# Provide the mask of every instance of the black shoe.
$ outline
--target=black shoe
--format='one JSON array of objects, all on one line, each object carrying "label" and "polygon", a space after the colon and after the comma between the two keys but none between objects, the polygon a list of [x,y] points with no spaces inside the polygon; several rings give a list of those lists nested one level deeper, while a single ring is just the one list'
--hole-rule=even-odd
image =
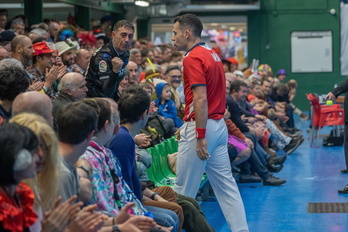
[{"label": "black shoe", "polygon": [[348,194],[348,185],[347,185],[343,188],[338,190],[338,193],[343,194]]},{"label": "black shoe", "polygon": [[276,173],[280,172],[283,168],[285,166],[281,165],[277,166],[274,164],[270,165],[268,165],[266,166],[269,172]]},{"label": "black shoe", "polygon": [[268,164],[282,165],[285,161],[287,157],[286,155],[281,156],[283,157],[275,158],[269,158],[268,160]]},{"label": "black shoe", "polygon": [[343,169],[342,168],[341,173],[347,174],[345,173],[348,173],[348,169]]},{"label": "black shoe", "polygon": [[299,129],[298,129],[294,127],[295,128],[284,128],[283,130],[286,132],[294,133],[303,131]]},{"label": "black shoe", "polygon": [[276,153],[271,149],[267,147],[263,149],[266,151],[273,159],[273,157],[277,157],[277,153]]},{"label": "black shoe", "polygon": [[258,183],[262,181],[262,179],[258,177],[251,175],[241,174],[239,178],[239,183]]},{"label": "black shoe", "polygon": [[289,155],[290,154],[300,146],[304,140],[302,137],[301,139],[295,140],[297,139],[292,139],[288,145],[283,148],[284,152],[285,150],[286,155]]},{"label": "black shoe", "polygon": [[286,180],[278,178],[272,175],[270,175],[267,179],[263,181],[263,185],[270,186],[278,186],[283,184],[287,181]]}]

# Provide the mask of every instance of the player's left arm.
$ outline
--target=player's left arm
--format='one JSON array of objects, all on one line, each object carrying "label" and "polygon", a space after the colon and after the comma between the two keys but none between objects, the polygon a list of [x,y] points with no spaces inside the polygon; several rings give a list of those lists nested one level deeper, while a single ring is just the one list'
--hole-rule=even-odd
[{"label": "player's left arm", "polygon": [[[208,116],[208,109],[207,96],[206,87],[207,86],[203,85],[192,86],[194,112],[196,125],[196,131],[202,129],[206,129],[207,120]],[[207,149],[207,142],[205,138],[205,133],[204,136],[199,135],[199,131],[198,134],[196,149],[197,155],[201,160],[205,160],[209,158],[209,155]]]}]

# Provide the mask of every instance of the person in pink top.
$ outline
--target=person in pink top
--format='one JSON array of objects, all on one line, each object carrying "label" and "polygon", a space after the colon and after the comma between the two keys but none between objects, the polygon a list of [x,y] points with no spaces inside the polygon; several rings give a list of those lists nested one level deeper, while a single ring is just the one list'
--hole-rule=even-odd
[{"label": "person in pink top", "polygon": [[202,23],[198,17],[192,14],[187,14],[175,17],[174,22],[172,41],[175,47],[186,52],[183,62],[183,77],[185,100],[184,124],[181,128],[177,162],[177,177],[174,189],[178,193],[192,197],[195,197],[198,191],[202,176],[204,172],[207,174],[215,194],[230,228],[234,232],[244,232],[249,231],[246,219],[244,207],[238,188],[231,172],[231,168],[228,155],[227,146],[228,135],[226,125],[223,118],[226,106],[225,76],[221,60],[214,50],[207,48],[201,39],[201,34],[203,27]]}]

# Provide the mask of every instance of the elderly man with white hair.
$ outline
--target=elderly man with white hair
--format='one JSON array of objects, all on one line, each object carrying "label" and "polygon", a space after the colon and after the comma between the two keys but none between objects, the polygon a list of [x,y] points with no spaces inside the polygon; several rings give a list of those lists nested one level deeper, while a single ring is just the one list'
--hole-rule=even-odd
[{"label": "elderly man with white hair", "polygon": [[64,75],[61,80],[58,86],[58,94],[56,98],[52,101],[53,105],[53,111],[52,109],[53,117],[55,118],[60,109],[69,103],[81,100],[85,98],[88,90],[86,86],[86,82],[84,76],[83,76],[79,73],[72,72]]}]

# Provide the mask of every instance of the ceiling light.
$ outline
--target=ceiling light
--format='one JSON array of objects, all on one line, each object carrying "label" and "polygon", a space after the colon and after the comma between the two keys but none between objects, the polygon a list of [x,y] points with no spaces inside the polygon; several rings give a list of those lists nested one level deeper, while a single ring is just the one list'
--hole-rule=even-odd
[{"label": "ceiling light", "polygon": [[135,5],[142,7],[148,7],[149,6],[149,2],[147,1],[140,0],[136,0],[135,3]]}]

